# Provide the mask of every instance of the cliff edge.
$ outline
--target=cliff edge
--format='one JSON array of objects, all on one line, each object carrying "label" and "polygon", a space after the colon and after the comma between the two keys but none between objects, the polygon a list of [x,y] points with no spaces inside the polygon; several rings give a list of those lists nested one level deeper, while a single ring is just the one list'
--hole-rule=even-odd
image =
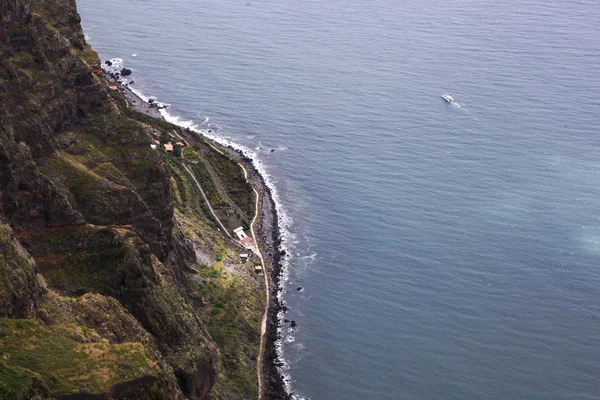
[{"label": "cliff edge", "polygon": [[[120,93],[109,90],[97,54],[85,41],[74,0],[1,0],[0,5],[0,248],[0,399],[168,399],[251,398],[256,392],[254,370],[261,308],[261,283],[239,259],[239,249],[219,232],[184,168],[181,153],[170,154],[150,146],[154,141],[168,141],[173,134],[184,134],[180,128],[133,112]],[[191,155],[205,154],[195,168],[206,167],[205,182],[211,184],[224,209],[240,210],[230,223],[247,224],[250,187],[243,185],[230,159],[220,158],[199,138]]]}]

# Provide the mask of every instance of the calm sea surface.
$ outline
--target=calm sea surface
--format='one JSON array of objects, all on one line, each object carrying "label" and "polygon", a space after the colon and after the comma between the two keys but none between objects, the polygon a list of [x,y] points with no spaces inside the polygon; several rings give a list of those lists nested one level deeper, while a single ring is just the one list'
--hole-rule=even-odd
[{"label": "calm sea surface", "polygon": [[[138,90],[171,104],[170,113],[214,130],[255,151],[275,182],[291,223],[291,265],[285,298],[291,307],[287,317],[299,322],[295,332],[285,332],[284,352],[294,392],[305,399],[600,399],[600,2],[545,0],[348,1],[164,0],[78,0],[84,28],[103,58],[123,57]],[[447,105],[439,96],[448,91],[457,101]]]}]

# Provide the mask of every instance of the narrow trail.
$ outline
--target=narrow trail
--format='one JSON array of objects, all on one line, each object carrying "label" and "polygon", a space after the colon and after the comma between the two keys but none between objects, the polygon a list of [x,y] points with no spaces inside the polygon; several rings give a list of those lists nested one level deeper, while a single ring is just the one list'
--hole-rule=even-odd
[{"label": "narrow trail", "polygon": [[199,161],[202,162],[207,171],[212,179],[216,189],[224,201],[229,203],[233,208],[243,219],[247,219],[248,217],[247,213],[240,209],[234,201],[232,200],[224,186],[218,173],[209,161],[203,158]]},{"label": "narrow trail", "polygon": [[[257,370],[258,392],[258,400],[262,400],[263,381],[262,374],[262,368],[265,343],[265,338],[267,325],[268,313],[270,302],[270,291],[267,266],[264,261],[254,230],[254,226],[260,214],[259,201],[260,199],[258,191],[252,185],[255,196],[255,215],[250,225],[250,231],[255,244],[256,250],[261,262],[263,273],[265,289],[265,301],[266,299],[265,307],[261,324],[261,329],[259,351],[257,359]],[[243,169],[246,180],[248,183],[248,174],[246,168],[240,163],[237,164]]]},{"label": "narrow trail", "polygon": [[[185,163],[181,163],[184,168],[192,178],[202,195],[211,213],[220,226],[224,233],[230,238],[232,238],[231,234],[228,231],[224,226],[214,211],[205,193],[200,184],[196,178],[193,172],[189,169]],[[181,136],[176,132],[174,132],[188,147],[189,143]],[[184,158],[184,153],[182,150],[181,155],[183,161]]]},{"label": "narrow trail", "polygon": [[231,234],[228,231],[224,226],[214,211],[205,193],[200,184],[191,170],[184,164],[182,164],[184,168],[192,178],[200,191],[211,213],[216,220],[223,231],[229,238],[232,238]]}]

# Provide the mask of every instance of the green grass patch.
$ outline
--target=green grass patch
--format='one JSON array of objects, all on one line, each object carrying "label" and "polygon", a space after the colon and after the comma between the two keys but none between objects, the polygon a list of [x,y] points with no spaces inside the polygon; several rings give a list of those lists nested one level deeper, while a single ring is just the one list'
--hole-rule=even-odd
[{"label": "green grass patch", "polygon": [[223,263],[224,252],[220,252],[216,262],[210,266],[197,265],[199,280],[196,286],[196,290],[211,306],[210,315],[208,321],[208,329],[213,339],[218,345],[220,352],[220,365],[222,372],[217,377],[214,393],[216,399],[223,398],[255,398],[257,394],[256,381],[256,357],[260,340],[261,298],[261,292],[252,287],[248,281],[228,272]]},{"label": "green grass patch", "polygon": [[211,150],[206,158],[212,165],[222,182],[228,195],[231,199],[246,215],[242,217],[248,219],[254,215],[255,208],[254,193],[251,185],[247,182],[240,166],[233,160],[228,157]]},{"label": "green grass patch", "polygon": [[5,361],[0,361],[0,400],[9,400],[20,399],[25,395],[32,384],[33,380],[31,374],[25,372],[22,368],[10,366]]},{"label": "green grass patch", "polygon": [[0,350],[3,356],[3,361],[0,365],[0,388],[4,387],[7,392],[18,393],[30,384],[31,377],[38,374],[45,383],[51,395],[78,393],[102,393],[115,383],[134,379],[146,375],[154,375],[159,372],[155,363],[146,357],[144,347],[138,343],[111,344],[104,340],[91,329],[83,329],[75,325],[63,325],[45,326],[34,320],[22,320],[0,319]]},{"label": "green grass patch", "polygon": [[199,165],[195,165],[191,168],[199,182],[206,194],[210,203],[213,208],[218,209],[223,208],[228,206],[227,202],[224,201],[219,194],[212,180],[208,171],[205,166],[201,163],[197,164]]}]

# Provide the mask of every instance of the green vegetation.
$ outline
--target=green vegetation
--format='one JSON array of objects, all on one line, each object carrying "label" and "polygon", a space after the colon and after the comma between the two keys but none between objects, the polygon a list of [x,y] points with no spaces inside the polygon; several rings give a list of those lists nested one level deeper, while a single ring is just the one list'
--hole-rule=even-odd
[{"label": "green vegetation", "polygon": [[223,266],[223,260],[215,262],[212,266],[197,265],[199,282],[195,284],[195,289],[210,305],[210,313],[208,318],[208,329],[213,339],[218,345],[220,352],[220,365],[223,371],[217,378],[215,389],[215,398],[221,398],[228,394],[234,398],[254,398],[257,394],[255,368],[256,359],[260,339],[261,295],[252,285],[252,281],[230,272]]},{"label": "green vegetation", "polygon": [[251,186],[246,180],[242,170],[234,161],[223,155],[213,151],[207,154],[207,158],[221,179],[227,193],[234,203],[238,207],[244,212],[244,218],[248,220],[254,215],[255,205],[253,191]]},{"label": "green vegetation", "polygon": [[10,394],[21,394],[26,392],[34,378],[43,380],[50,394],[85,393],[101,393],[117,382],[134,379],[142,376],[158,374],[158,369],[156,363],[147,358],[142,344],[136,343],[111,344],[104,340],[94,330],[74,325],[64,325],[44,326],[33,320],[0,319],[0,350],[3,355],[3,360],[0,364],[0,380],[4,385],[0,390],[4,389],[4,393],[0,394],[6,398]]},{"label": "green vegetation", "polygon": [[223,200],[218,191],[206,167],[201,163],[197,164],[199,165],[195,165],[191,168],[207,196],[210,203],[214,209],[218,209],[223,208],[228,206],[228,203]]},{"label": "green vegetation", "polygon": [[187,147],[184,150],[184,155],[192,159],[196,159],[197,158],[197,154],[196,151],[191,148]]},{"label": "green vegetation", "polygon": [[194,213],[196,216],[208,221],[214,229],[218,227],[218,223],[210,211],[202,195],[197,188],[190,175],[181,166],[171,160],[169,164],[171,175],[174,181],[172,187],[172,193],[177,201],[175,205],[180,211]]},{"label": "green vegetation", "polygon": [[81,21],[79,14],[75,13],[71,13],[68,18],[68,23],[72,25],[79,24]]},{"label": "green vegetation", "polygon": [[[30,311],[30,304],[34,304],[41,292],[35,290],[35,275],[33,261],[21,247],[19,243],[12,237],[12,231],[7,225],[0,223],[0,316],[26,317]],[[21,299],[20,305],[15,299]]]},{"label": "green vegetation", "polygon": [[52,286],[73,294],[90,291],[102,293],[109,293],[114,292],[114,286],[113,279],[123,264],[126,250],[123,245],[114,247],[95,249],[88,251],[75,251],[57,255],[37,258],[39,268],[43,273],[48,283]]},{"label": "green vegetation", "polygon": [[33,377],[31,373],[27,373],[23,368],[10,366],[5,361],[0,361],[0,400],[9,400],[20,399],[27,393],[33,382]]},{"label": "green vegetation", "polygon": [[84,43],[78,40],[74,40],[73,42],[72,40],[72,45],[75,49],[82,50],[86,47],[85,46]]}]

